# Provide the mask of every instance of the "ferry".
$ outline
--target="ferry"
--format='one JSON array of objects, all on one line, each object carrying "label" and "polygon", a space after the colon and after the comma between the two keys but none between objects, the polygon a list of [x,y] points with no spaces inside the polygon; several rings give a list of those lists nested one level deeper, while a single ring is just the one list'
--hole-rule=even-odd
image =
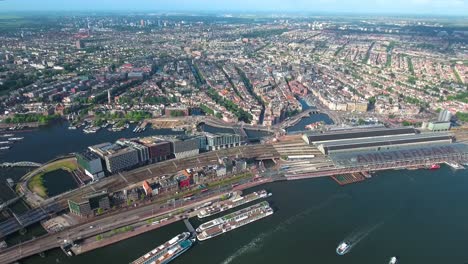
[{"label": "ferry", "polygon": [[435,170],[440,169],[440,165],[438,164],[433,164],[428,168],[431,170]]},{"label": "ferry", "polygon": [[398,262],[398,260],[396,256],[392,256],[394,257],[391,257],[388,263],[391,264],[397,264]]},{"label": "ferry", "polygon": [[265,198],[271,196],[271,193],[268,193],[265,189],[260,191],[251,193],[243,197],[241,196],[236,197],[236,196],[229,200],[220,202],[216,204],[206,208],[204,208],[198,212],[197,217],[200,219],[215,215],[222,212],[254,201],[260,199]]},{"label": "ferry", "polygon": [[176,258],[188,250],[193,244],[194,240],[190,238],[191,234],[189,232],[185,232],[180,234],[156,248],[142,256],[130,264],[144,264],[148,263],[155,264],[164,264],[168,263]]},{"label": "ferry", "polygon": [[0,150],[7,150],[11,148],[10,146],[3,146],[5,147],[0,147]]},{"label": "ferry", "polygon": [[24,137],[15,137],[11,138],[8,138],[9,141],[19,141],[24,139]]},{"label": "ferry", "polygon": [[343,243],[340,243],[336,249],[336,253],[339,255],[344,255],[349,252],[351,248],[351,244],[349,242],[345,241],[341,242]]},{"label": "ferry", "polygon": [[214,220],[209,222],[209,226],[204,224],[197,228],[197,238],[200,242],[217,236],[253,222],[264,218],[273,214],[273,210],[266,201],[250,207],[249,207]]}]

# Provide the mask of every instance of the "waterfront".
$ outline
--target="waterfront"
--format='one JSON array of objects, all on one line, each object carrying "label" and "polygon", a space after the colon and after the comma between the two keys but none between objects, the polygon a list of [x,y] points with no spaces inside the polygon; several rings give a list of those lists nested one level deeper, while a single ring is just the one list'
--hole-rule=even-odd
[{"label": "waterfront", "polygon": [[[468,212],[465,208],[468,198],[466,191],[468,184],[468,172],[463,170],[454,172],[446,166],[437,171],[420,170],[416,171],[399,170],[376,173],[374,178],[361,183],[341,187],[329,178],[325,178],[268,184],[248,191],[266,189],[274,194],[268,200],[276,212],[271,216],[215,238],[197,244],[173,263],[202,263],[225,264],[234,263],[282,263],[290,261],[299,262],[342,263],[386,263],[391,255],[398,255],[403,263],[464,263],[468,258],[462,247],[464,239],[468,236],[468,232],[462,224],[468,220]],[[179,233],[186,230],[182,221],[104,248],[71,258],[67,257],[58,249],[44,253],[46,257],[35,256],[20,262],[33,264],[50,263],[128,263]],[[42,155],[51,156],[79,150],[89,145],[142,134],[126,133],[109,133],[98,138],[99,132],[95,135],[75,134],[63,125],[33,132],[20,144],[25,144],[23,153],[17,152],[18,157],[28,156],[30,161],[41,161]],[[335,249],[340,240],[352,237],[363,238],[348,254],[342,257],[336,256]],[[56,137],[47,141],[53,147],[41,148],[41,155],[29,156],[28,147],[39,143],[52,131]],[[26,234],[9,237],[7,243],[23,241],[27,238],[45,232],[38,226],[29,227]],[[6,168],[0,170],[0,176],[3,183],[8,176],[16,179],[29,170],[21,168]],[[70,131],[75,142],[72,147],[59,143],[71,138]],[[192,223],[196,228],[201,222],[192,218]],[[2,192],[2,200],[9,197]],[[2,188],[9,188],[2,184]]]},{"label": "waterfront", "polygon": [[46,162],[60,155],[64,155],[73,152],[81,151],[92,145],[107,142],[113,142],[120,138],[130,138],[157,135],[174,135],[183,134],[183,131],[173,131],[170,129],[159,129],[157,130],[149,128],[141,133],[132,133],[134,125],[130,128],[120,132],[113,132],[103,129],[94,134],[85,134],[81,129],[73,130],[68,130],[68,122],[62,122],[51,125],[34,130],[25,132],[21,132],[15,131],[14,134],[25,138],[22,141],[15,143],[10,150],[0,153],[0,162],[7,162],[28,161],[41,162]]},{"label": "waterfront", "polygon": [[[468,231],[463,227],[468,218],[468,212],[465,205],[468,201],[466,189],[468,185],[468,174],[466,170],[454,172],[446,166],[437,171],[422,170],[416,171],[389,171],[376,174],[373,178],[362,183],[341,187],[328,178],[288,182],[280,182],[258,187],[254,190],[267,189],[274,194],[268,200],[276,211],[272,216],[213,239],[197,244],[173,263],[192,263],[223,264],[234,263],[284,263],[290,261],[298,262],[343,263],[386,263],[391,255],[398,255],[403,263],[464,263],[468,258],[462,243],[468,235]],[[116,244],[79,256],[68,258],[59,250],[47,252],[45,258],[36,256],[21,262],[30,264],[53,263],[84,263],[88,262],[127,263],[186,229],[182,221],[174,224]],[[340,241],[351,236],[360,236],[363,240],[356,244],[350,253],[341,257],[336,255],[335,248]],[[197,220],[191,220],[195,227],[201,223]]]}]

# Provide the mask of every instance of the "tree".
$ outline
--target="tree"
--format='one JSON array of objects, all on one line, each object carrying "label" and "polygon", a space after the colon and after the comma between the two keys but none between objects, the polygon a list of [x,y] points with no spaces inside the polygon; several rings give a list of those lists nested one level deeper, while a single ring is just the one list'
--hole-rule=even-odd
[{"label": "tree", "polygon": [[103,208],[98,208],[97,211],[97,215],[101,215],[104,211]]}]

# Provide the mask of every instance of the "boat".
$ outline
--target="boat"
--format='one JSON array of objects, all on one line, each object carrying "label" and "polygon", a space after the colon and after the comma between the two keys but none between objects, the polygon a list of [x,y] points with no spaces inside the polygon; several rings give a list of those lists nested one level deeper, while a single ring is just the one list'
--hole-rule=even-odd
[{"label": "boat", "polygon": [[454,162],[445,162],[445,164],[451,167],[451,168],[456,170],[465,169],[461,164]]},{"label": "boat", "polygon": [[71,130],[75,130],[78,128],[75,126],[69,126],[68,129]]},{"label": "boat", "polygon": [[349,252],[351,248],[351,244],[349,242],[345,241],[344,241],[340,243],[336,249],[336,253],[339,255],[344,255]]},{"label": "boat", "polygon": [[11,138],[8,138],[9,141],[19,141],[24,139],[24,137],[15,137]]},{"label": "boat", "polygon": [[0,150],[7,150],[11,148],[10,146],[3,146],[5,147],[0,147]]},{"label": "boat", "polygon": [[254,201],[260,199],[265,198],[271,196],[271,193],[268,193],[265,189],[260,191],[251,193],[245,196],[231,195],[231,199],[220,202],[216,204],[200,210],[196,216],[200,219],[205,218],[222,212]]},{"label": "boat", "polygon": [[388,263],[391,264],[397,264],[398,262],[398,260],[396,256],[392,256],[394,257],[391,257]]},{"label": "boat", "polygon": [[149,252],[132,262],[130,264],[142,264],[146,263],[157,264],[164,264],[168,263],[176,258],[188,250],[193,245],[194,241],[193,239],[190,239],[191,234],[189,232],[185,232],[180,234]]},{"label": "boat", "polygon": [[11,141],[0,141],[0,145],[10,144],[13,142]]},{"label": "boat", "polygon": [[433,164],[427,169],[434,170],[440,169],[440,165],[438,164]]},{"label": "boat", "polygon": [[1,137],[12,137],[15,135],[13,134],[5,134],[1,135]]},{"label": "boat", "polygon": [[319,128],[324,125],[324,122],[322,121],[317,121],[319,122],[315,122],[305,126],[305,129],[312,130]]},{"label": "boat", "polygon": [[270,206],[268,202],[265,201],[255,205],[238,211],[216,219],[207,223],[201,225],[197,230],[197,240],[202,241],[213,238],[227,232],[231,231],[235,229],[266,217],[273,214],[273,210]]}]

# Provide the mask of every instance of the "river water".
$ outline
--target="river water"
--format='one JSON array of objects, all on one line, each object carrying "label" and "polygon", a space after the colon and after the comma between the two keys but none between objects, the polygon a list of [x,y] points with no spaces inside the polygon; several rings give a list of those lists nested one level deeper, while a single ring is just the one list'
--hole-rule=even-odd
[{"label": "river water", "polygon": [[[468,220],[468,171],[455,171],[443,165],[439,171],[424,170],[414,171],[401,170],[376,173],[373,178],[361,183],[341,187],[329,178],[322,178],[289,182],[278,182],[258,187],[247,192],[265,188],[274,194],[268,200],[276,211],[273,215],[215,238],[197,244],[172,263],[178,264],[204,263],[223,264],[266,263],[270,264],[297,263],[341,264],[386,263],[392,255],[400,256],[400,263],[451,264],[468,263],[468,251],[464,248],[468,235],[466,224]],[[24,134],[24,141],[14,146],[9,154],[1,157],[1,161],[14,161],[23,160],[43,162],[63,153],[78,151],[89,145],[136,135],[128,131],[120,134],[103,131],[94,135],[85,135],[78,131],[68,131],[63,124]],[[36,256],[25,259],[21,263],[39,264],[62,263],[76,264],[81,263],[128,263],[186,229],[182,221],[162,228],[80,256],[66,257],[59,249],[46,252],[45,257]],[[344,256],[337,256],[334,249],[344,238],[356,241],[350,253]],[[11,168],[0,170],[0,181],[4,182],[6,177],[19,178],[28,169]],[[28,228],[28,235],[13,237],[10,241],[24,240],[28,236],[41,233],[37,228]],[[3,200],[8,188],[2,184],[0,194]],[[201,223],[195,219],[191,219],[195,227]]]},{"label": "river water", "polygon": [[[464,171],[454,172],[444,165],[439,171],[422,170],[418,171],[389,171],[376,174],[372,179],[353,185],[339,186],[329,178],[323,178],[290,182],[279,182],[262,186],[255,189],[266,188],[274,194],[268,200],[276,211],[272,216],[212,239],[199,243],[172,263],[181,264],[203,263],[208,264],[220,264],[266,263],[270,264],[293,263],[334,263],[338,264],[387,263],[391,256],[396,255],[400,257],[400,263],[423,263],[427,264],[456,263],[468,263],[468,253],[465,248],[468,232],[466,225],[468,221],[468,211],[465,206],[468,202],[468,173]],[[179,222],[128,240],[82,255],[68,258],[59,250],[47,252],[45,259],[38,256],[27,259],[24,263],[37,264],[44,263],[128,263],[177,234],[186,230],[183,223]],[[339,256],[334,252],[337,245],[343,239],[360,238],[346,256]],[[200,222],[192,220],[196,227]]]}]

